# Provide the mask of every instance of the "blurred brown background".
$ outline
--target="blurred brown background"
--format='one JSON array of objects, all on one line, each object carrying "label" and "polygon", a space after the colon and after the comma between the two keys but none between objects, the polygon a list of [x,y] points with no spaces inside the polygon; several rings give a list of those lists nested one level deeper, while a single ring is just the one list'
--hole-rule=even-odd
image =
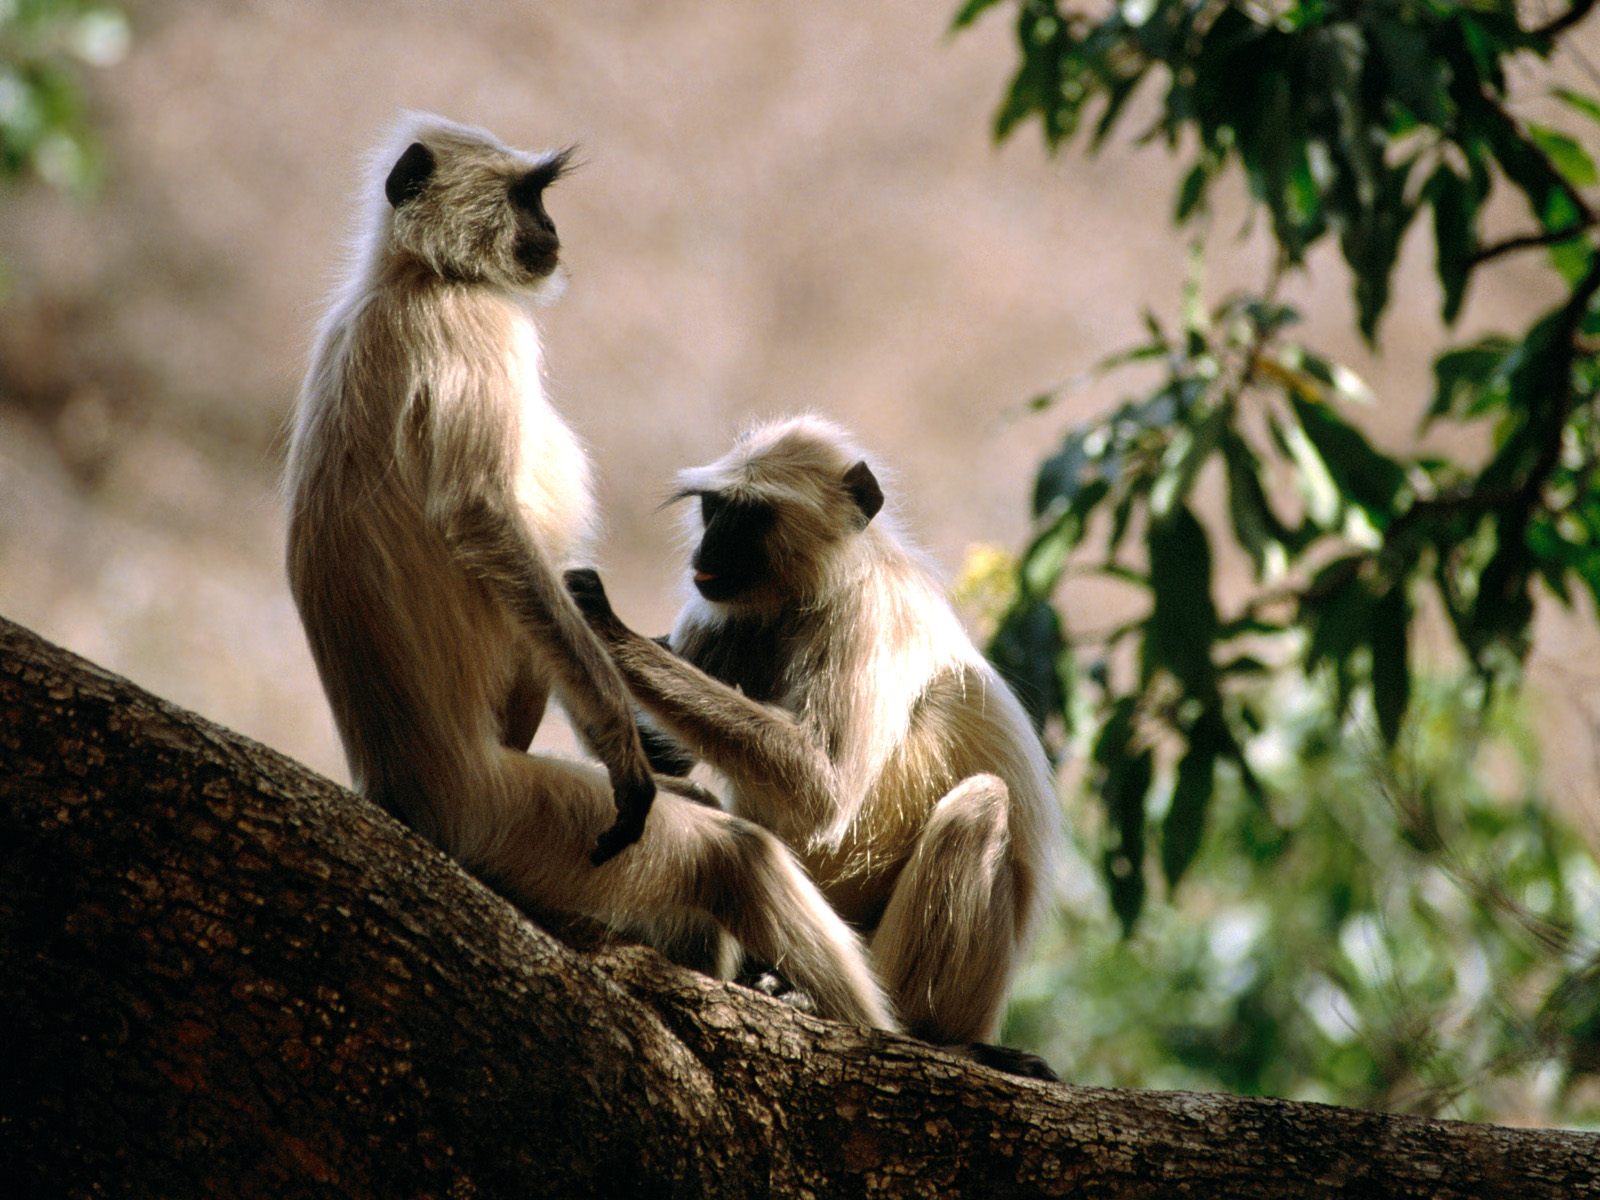
[{"label": "blurred brown background", "polygon": [[[1175,168],[1159,148],[1046,158],[1032,128],[996,149],[989,120],[1016,58],[1004,10],[957,38],[946,34],[955,0],[825,0],[772,6],[729,0],[593,3],[283,3],[132,3],[126,57],[87,77],[109,164],[99,197],[79,205],[37,184],[0,196],[0,613],[342,780],[343,763],[282,576],[283,507],[277,488],[289,412],[320,303],[337,270],[361,154],[399,107],[425,108],[489,127],[513,145],[582,144],[587,165],[551,197],[572,277],[565,299],[543,314],[553,397],[594,451],[608,529],[597,551],[620,611],[643,629],[664,630],[678,602],[676,518],[654,510],[675,469],[713,457],[748,418],[812,407],[851,425],[893,470],[907,523],[951,576],[975,541],[1021,546],[1033,468],[1066,420],[1117,398],[1115,387],[1086,389],[1054,413],[1025,416],[1020,402],[1138,337],[1141,307],[1173,314],[1185,248],[1167,222]],[[1286,293],[1310,313],[1306,339],[1358,366],[1380,397],[1366,424],[1385,445],[1409,445],[1441,336],[1425,228],[1411,237],[1378,361],[1355,343],[1343,270],[1325,254]],[[1589,614],[1547,613],[1533,672],[1557,796],[1581,815],[1600,789],[1600,665]],[[1554,295],[1540,262],[1501,266],[1471,297],[1462,330],[1523,327]],[[1233,238],[1244,208],[1228,207],[1212,239],[1212,293],[1261,280],[1265,249]]]}]

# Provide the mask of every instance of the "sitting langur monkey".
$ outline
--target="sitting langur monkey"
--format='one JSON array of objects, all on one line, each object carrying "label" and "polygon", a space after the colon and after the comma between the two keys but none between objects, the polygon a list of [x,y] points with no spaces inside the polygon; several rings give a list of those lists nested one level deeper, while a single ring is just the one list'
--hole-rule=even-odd
[{"label": "sitting langur monkey", "polygon": [[[512,151],[483,131],[413,114],[403,120],[378,161],[353,270],[322,324],[300,401],[289,460],[291,585],[358,789],[517,899],[627,925],[705,917],[820,992],[822,1014],[892,1029],[894,1021],[859,944],[775,837],[752,824],[677,795],[656,793],[624,684],[559,581],[558,566],[579,547],[593,519],[586,454],[542,393],[539,334],[524,304],[557,274],[559,242],[542,196],[566,165],[565,155]],[[581,735],[608,769],[526,754],[552,688],[561,695]]]},{"label": "sitting langur monkey", "polygon": [[681,474],[679,497],[700,499],[691,597],[666,647],[628,629],[611,611],[597,575],[569,572],[568,585],[649,717],[728,780],[733,810],[776,832],[800,857],[836,909],[870,939],[871,958],[910,1032],[940,1043],[981,1043],[995,1037],[1007,987],[1027,948],[1049,890],[1058,818],[1052,774],[1038,739],[1012,692],[974,646],[920,558],[880,513],[884,495],[863,458],[843,430],[816,417],[800,417],[749,431],[722,460]]}]

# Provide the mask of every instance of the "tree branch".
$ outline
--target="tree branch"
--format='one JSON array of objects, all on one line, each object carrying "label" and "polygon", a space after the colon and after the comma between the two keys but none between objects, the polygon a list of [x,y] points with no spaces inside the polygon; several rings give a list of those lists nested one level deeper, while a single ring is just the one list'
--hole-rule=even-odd
[{"label": "tree branch", "polygon": [[1553,39],[1585,19],[1595,6],[1596,0],[1576,0],[1562,15],[1527,31],[1531,37],[1542,39]]},{"label": "tree branch", "polygon": [[0,619],[0,1010],[8,1014],[7,1054],[0,1058],[0,1176],[18,1196],[331,1196],[908,1196],[1471,1197],[1600,1197],[1600,1136],[1441,1122],[1273,1100],[1074,1088],[1003,1077],[913,1040],[812,1019],[763,997],[671,967],[652,952],[579,928],[558,942],[374,807],[269,750],[165,703]]},{"label": "tree branch", "polygon": [[1472,255],[1470,261],[1473,266],[1480,265],[1507,254],[1527,249],[1555,246],[1581,236],[1594,227],[1595,219],[1591,217],[1559,230],[1538,232],[1514,236],[1482,247]]}]

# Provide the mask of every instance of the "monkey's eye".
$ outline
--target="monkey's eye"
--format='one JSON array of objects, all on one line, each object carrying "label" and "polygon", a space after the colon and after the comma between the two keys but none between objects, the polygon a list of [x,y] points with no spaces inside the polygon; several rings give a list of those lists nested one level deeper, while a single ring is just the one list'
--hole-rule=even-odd
[{"label": "monkey's eye", "polygon": [[726,498],[720,494],[713,492],[704,492],[700,494],[702,520],[704,525],[709,526],[715,518],[726,506]]}]

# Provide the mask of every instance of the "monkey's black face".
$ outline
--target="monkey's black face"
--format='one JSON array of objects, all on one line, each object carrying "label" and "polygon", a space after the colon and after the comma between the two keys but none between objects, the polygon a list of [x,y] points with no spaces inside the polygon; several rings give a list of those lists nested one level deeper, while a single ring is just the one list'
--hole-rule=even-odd
[{"label": "monkey's black face", "polygon": [[715,602],[736,600],[770,578],[771,560],[768,540],[776,519],[776,512],[770,504],[732,499],[714,491],[700,494],[704,534],[692,560],[695,587],[705,599]]},{"label": "monkey's black face", "polygon": [[516,218],[516,229],[514,254],[519,264],[532,276],[542,278],[553,272],[558,264],[560,244],[556,229],[543,204],[544,190],[567,169],[568,152],[562,152],[511,183],[507,194]]}]

